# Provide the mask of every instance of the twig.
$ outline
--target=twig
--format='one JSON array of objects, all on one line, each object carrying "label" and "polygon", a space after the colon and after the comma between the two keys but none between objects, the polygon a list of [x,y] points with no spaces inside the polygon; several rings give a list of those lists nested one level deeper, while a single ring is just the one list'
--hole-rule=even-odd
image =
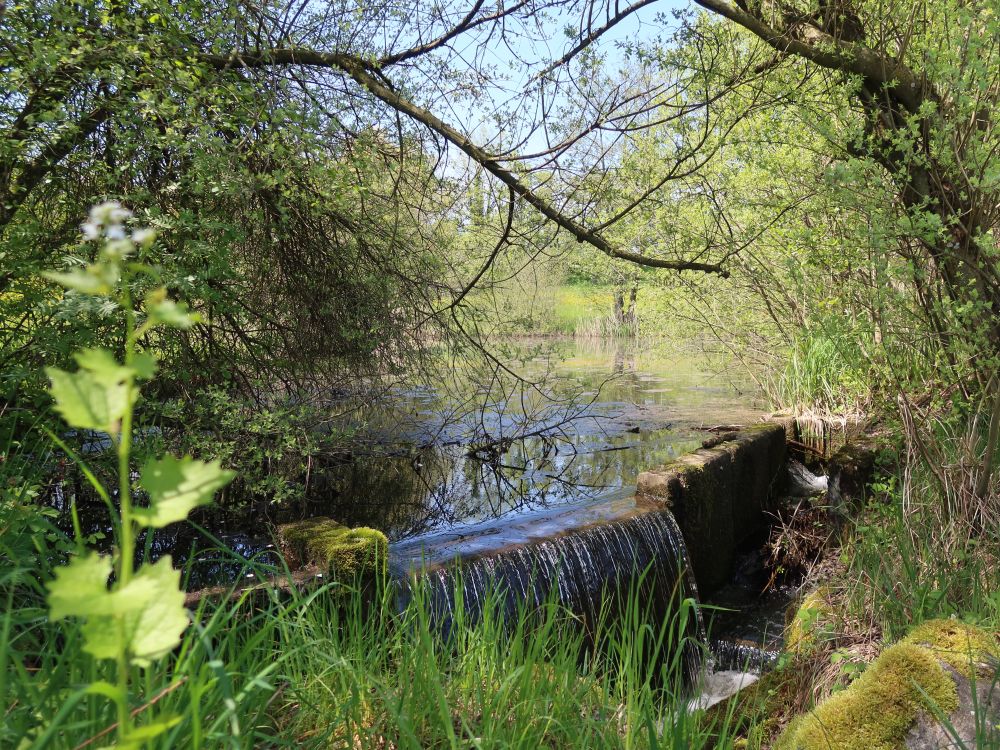
[{"label": "twig", "polygon": [[[158,702],[167,695],[183,685],[189,679],[185,676],[168,686],[164,688],[151,699],[131,712],[133,718]],[[86,740],[75,747],[74,750],[80,750],[95,742],[99,739],[116,730],[118,726],[118,722],[114,722],[99,733]]]}]

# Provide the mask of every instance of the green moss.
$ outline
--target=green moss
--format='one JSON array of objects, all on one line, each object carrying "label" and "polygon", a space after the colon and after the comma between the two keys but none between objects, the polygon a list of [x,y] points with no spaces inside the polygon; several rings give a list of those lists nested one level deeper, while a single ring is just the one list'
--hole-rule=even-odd
[{"label": "green moss", "polygon": [[318,517],[279,526],[279,537],[285,553],[301,564],[308,563],[315,564],[341,579],[347,579],[360,575],[368,575],[384,571],[387,565],[388,541],[383,533],[366,527],[348,528],[328,518]]},{"label": "green moss", "polygon": [[927,707],[926,695],[937,707],[946,712],[954,710],[958,703],[957,692],[954,682],[944,671],[931,651],[911,643],[901,642],[885,650],[860,678],[847,689],[830,697],[814,710],[790,724],[774,747],[784,750],[895,750],[903,747],[903,739],[918,713]]},{"label": "green moss", "polygon": [[991,659],[1000,659],[1000,645],[996,636],[981,629],[958,620],[948,619],[937,619],[925,622],[915,627],[902,641],[925,647],[931,650],[938,659],[947,663],[958,672],[969,678],[973,677],[978,665],[984,664]]},{"label": "green moss", "polygon": [[823,626],[831,613],[828,600],[829,592],[826,587],[820,587],[805,596],[787,626],[785,636],[785,649],[791,653],[802,654],[812,650],[818,643],[823,631]]}]

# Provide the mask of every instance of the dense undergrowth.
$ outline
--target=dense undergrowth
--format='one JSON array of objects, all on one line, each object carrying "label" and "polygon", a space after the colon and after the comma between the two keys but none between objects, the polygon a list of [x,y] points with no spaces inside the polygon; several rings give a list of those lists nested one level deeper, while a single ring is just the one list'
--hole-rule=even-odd
[{"label": "dense undergrowth", "polygon": [[[551,602],[534,611],[522,610],[513,619],[504,615],[502,596],[489,599],[476,622],[465,621],[460,609],[447,636],[434,624],[435,608],[419,587],[405,608],[397,608],[395,588],[378,583],[364,587],[334,582],[282,592],[272,588],[200,601],[191,612],[192,623],[179,646],[164,659],[133,671],[134,692],[130,706],[138,744],[151,714],[171,723],[165,732],[144,742],[150,747],[524,747],[706,747],[727,734],[730,716],[708,722],[687,711],[680,653],[691,611],[689,602],[667,621],[650,619],[646,603],[632,595],[622,616],[601,625],[596,645],[588,639],[570,614]],[[19,504],[4,504],[2,594],[6,604],[0,627],[0,686],[4,713],[0,746],[22,748],[104,747],[115,735],[116,709],[100,686],[114,682],[114,663],[88,657],[79,621],[48,621],[44,586],[61,551],[73,546],[47,521]],[[251,562],[245,570],[261,576],[274,570]]]}]

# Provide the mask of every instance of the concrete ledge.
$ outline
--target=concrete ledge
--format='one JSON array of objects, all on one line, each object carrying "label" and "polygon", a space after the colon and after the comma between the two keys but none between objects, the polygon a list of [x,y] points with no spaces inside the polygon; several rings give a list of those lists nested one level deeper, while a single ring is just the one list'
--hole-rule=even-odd
[{"label": "concrete ledge", "polygon": [[738,545],[766,524],[765,512],[769,510],[784,478],[786,455],[786,427],[779,423],[762,423],[728,435],[717,445],[690,453],[661,468],[641,473],[637,481],[637,493],[671,508],[685,538],[694,574],[702,596],[708,595],[727,582],[731,574]]}]

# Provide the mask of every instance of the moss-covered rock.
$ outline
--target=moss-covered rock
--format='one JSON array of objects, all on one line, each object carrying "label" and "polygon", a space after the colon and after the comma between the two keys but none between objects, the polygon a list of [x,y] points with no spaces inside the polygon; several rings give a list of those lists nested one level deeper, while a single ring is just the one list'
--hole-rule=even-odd
[{"label": "moss-covered rock", "polygon": [[278,536],[280,545],[290,565],[296,567],[306,564],[314,564],[341,580],[384,572],[387,566],[388,540],[382,532],[365,527],[349,528],[323,516],[278,526]]},{"label": "moss-covered rock", "polygon": [[774,746],[776,750],[895,750],[902,747],[907,732],[921,711],[927,709],[928,699],[945,713],[957,707],[958,698],[955,684],[939,663],[933,652],[914,643],[900,642],[884,651],[874,663],[847,689],[830,697],[811,712],[797,718],[788,726]]},{"label": "moss-covered rock", "polygon": [[1000,643],[996,635],[956,619],[935,619],[916,626],[902,641],[927,648],[940,660],[945,662],[963,676],[969,678],[992,675],[993,668],[990,662],[1000,659]]}]

